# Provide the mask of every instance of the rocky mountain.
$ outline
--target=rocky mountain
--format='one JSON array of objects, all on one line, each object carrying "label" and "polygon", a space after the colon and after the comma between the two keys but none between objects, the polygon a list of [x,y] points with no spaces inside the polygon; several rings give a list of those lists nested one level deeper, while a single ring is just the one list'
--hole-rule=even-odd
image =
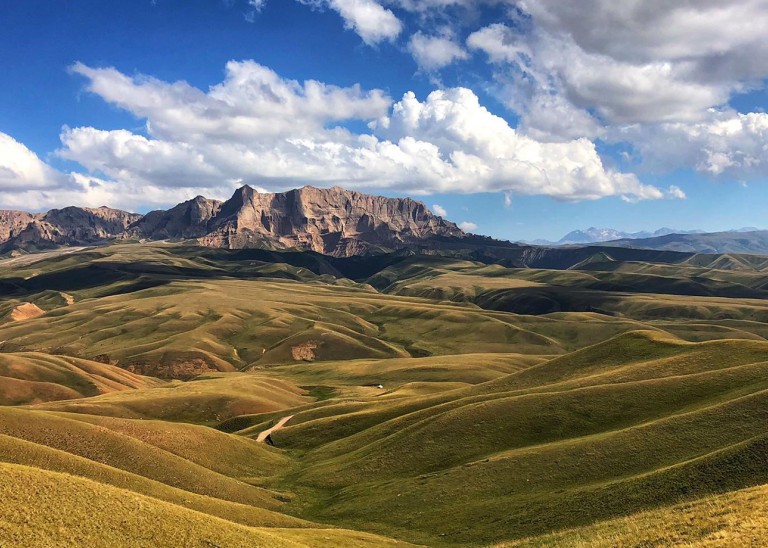
[{"label": "rocky mountain", "polygon": [[127,238],[170,239],[183,239],[198,238],[206,235],[209,231],[209,223],[217,216],[221,209],[222,202],[199,196],[191,200],[181,203],[169,210],[158,210],[149,212],[142,218],[132,224],[123,237]]},{"label": "rocky mountain", "polygon": [[711,233],[679,234],[671,234],[658,237],[639,239],[623,239],[604,243],[603,245],[628,248],[718,254],[743,254],[768,255],[768,231],[762,230],[739,230]]},{"label": "rocky mountain", "polygon": [[282,193],[260,193],[247,185],[236,191],[230,199],[224,202],[198,197],[166,210],[153,211],[143,216],[107,208],[92,209],[72,207],[36,215],[20,212],[4,212],[0,217],[0,251],[7,252],[14,249],[31,250],[63,245],[85,245],[112,239],[192,240],[201,245],[234,249],[250,248],[287,249],[297,248],[342,257],[390,251],[424,243],[436,238],[465,238],[466,234],[454,224],[432,214],[423,203],[407,198],[389,198],[364,194],[336,187],[328,189],[306,187]]},{"label": "rocky mountain", "polygon": [[624,240],[650,238],[664,236],[670,234],[694,234],[703,232],[699,230],[677,230],[665,227],[652,232],[646,231],[642,231],[631,233],[616,230],[609,228],[599,228],[591,227],[584,230],[575,230],[570,232],[558,241],[536,240],[529,243],[536,245],[561,246],[562,245],[580,245],[618,240]]},{"label": "rocky mountain", "polygon": [[63,245],[86,245],[110,240],[122,233],[132,224],[142,218],[140,215],[106,207],[91,208],[67,207],[62,209],[55,209],[43,214],[31,214],[24,212],[3,212],[0,216],[0,250],[5,251],[16,249],[25,250],[47,248]]},{"label": "rocky mountain", "polygon": [[32,222],[35,220],[36,216],[27,212],[8,210],[0,210],[0,242],[6,242],[14,238],[28,226]]},{"label": "rocky mountain", "polygon": [[218,216],[210,222],[210,233],[200,240],[204,245],[234,249],[251,247],[300,248],[335,256],[348,256],[364,254],[372,251],[397,249],[438,236],[460,237],[465,234],[454,224],[432,214],[423,203],[408,198],[396,199],[368,195],[340,188],[322,189],[308,187],[277,194],[259,193],[247,186],[236,191],[233,197],[222,205]]}]

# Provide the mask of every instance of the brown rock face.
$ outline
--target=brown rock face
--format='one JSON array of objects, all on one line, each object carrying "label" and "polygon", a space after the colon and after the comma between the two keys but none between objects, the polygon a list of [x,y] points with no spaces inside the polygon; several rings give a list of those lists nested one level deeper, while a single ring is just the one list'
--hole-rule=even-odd
[{"label": "brown rock face", "polygon": [[127,233],[131,237],[145,237],[153,239],[181,239],[196,238],[206,235],[209,230],[208,224],[219,212],[221,208],[221,202],[199,196],[191,200],[182,203],[167,211],[162,210],[152,211],[131,226]]},{"label": "brown rock face", "polygon": [[165,211],[153,211],[144,216],[104,207],[95,209],[71,207],[36,215],[20,212],[0,212],[0,252],[16,249],[36,249],[61,245],[86,245],[112,239],[144,238],[153,240],[174,239],[179,240],[194,239],[203,246],[231,248],[302,249],[342,257],[394,250],[442,237],[463,238],[468,236],[454,224],[432,214],[423,203],[408,198],[402,199],[368,195],[336,187],[329,189],[307,187],[282,193],[260,193],[245,185],[224,203],[199,196]]},{"label": "brown rock face", "polygon": [[308,341],[308,342],[291,347],[291,355],[294,361],[306,361],[310,362],[315,360],[316,358],[315,350],[317,349],[317,343],[314,341]]},{"label": "brown rock face", "polygon": [[0,214],[0,242],[4,243],[3,249],[30,249],[52,247],[60,245],[80,245],[100,242],[113,239],[124,232],[131,224],[139,220],[143,216],[105,207],[93,208],[68,207],[63,209],[55,209],[43,214],[32,215],[15,211],[7,225],[4,218]]},{"label": "brown rock face", "polygon": [[15,237],[29,225],[35,219],[35,215],[22,211],[0,210],[0,243]]},{"label": "brown rock face", "polygon": [[199,239],[203,245],[228,248],[269,247],[277,249],[298,248],[336,256],[348,256],[361,254],[379,249],[394,249],[438,236],[461,237],[465,235],[456,225],[432,214],[423,203],[408,198],[397,199],[368,195],[336,187],[329,189],[306,187],[284,193],[259,193],[247,186],[236,191],[232,198],[223,204],[218,216],[210,222],[210,233]]}]

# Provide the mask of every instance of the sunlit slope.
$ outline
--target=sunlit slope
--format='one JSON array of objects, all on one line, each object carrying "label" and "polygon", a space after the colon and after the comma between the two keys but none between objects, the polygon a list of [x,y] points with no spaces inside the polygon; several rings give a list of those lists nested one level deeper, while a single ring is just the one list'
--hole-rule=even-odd
[{"label": "sunlit slope", "polygon": [[153,378],[137,375],[108,364],[64,356],[56,356],[39,353],[2,353],[0,357],[0,405],[15,405],[81,398],[120,391],[161,386],[163,382]]},{"label": "sunlit slope", "polygon": [[[264,507],[275,507],[279,505],[275,495],[265,490],[207,468],[189,459],[175,454],[160,446],[105,427],[48,413],[9,408],[0,408],[0,431],[3,435],[56,449],[175,487],[203,495],[213,496],[233,502]],[[169,426],[167,435],[171,436],[174,428]],[[212,449],[200,446],[199,451]]]},{"label": "sunlit slope", "polygon": [[[272,437],[280,447],[310,449],[301,459],[304,465],[294,481],[317,490],[321,501],[306,516],[426,542],[482,543],[535,534],[674,503],[681,499],[726,491],[768,481],[764,456],[768,443],[768,344],[737,341],[692,344],[651,333],[631,333],[593,348],[537,365],[492,382],[411,401],[384,399],[345,410],[340,403],[336,413],[320,417],[319,410],[302,412]],[[608,355],[623,347],[627,359]],[[445,535],[436,539],[435,530]]]},{"label": "sunlit slope", "polygon": [[597,523],[593,525],[513,542],[500,544],[497,548],[563,546],[585,548],[589,547],[604,548],[619,546],[690,546],[713,547],[759,546],[768,536],[768,486],[762,485],[725,494],[707,497],[687,503],[635,514],[622,518]]},{"label": "sunlit slope", "polygon": [[[723,320],[741,321],[742,325],[720,334],[720,338],[768,337],[767,330],[748,322],[765,323],[768,319],[766,283],[763,269],[746,264],[743,270],[724,270],[725,265],[715,262],[708,267],[610,261],[596,262],[577,266],[575,270],[522,269],[440,258],[423,258],[419,257],[390,266],[367,280],[384,293],[473,303],[485,309],[537,315],[564,312],[593,312],[629,318],[644,322],[661,320],[700,321],[713,326]],[[718,334],[714,327],[709,332],[714,339]]]},{"label": "sunlit slope", "polygon": [[368,534],[335,529],[284,529],[260,527],[249,527],[129,491],[78,477],[19,465],[0,464],[0,505],[3,517],[0,527],[0,543],[19,546],[89,546],[130,547],[185,546],[277,547],[332,546],[393,546],[406,544]]},{"label": "sunlit slope", "polygon": [[174,382],[155,389],[116,393],[95,397],[36,405],[35,409],[72,412],[125,418],[154,419],[212,424],[240,415],[277,412],[310,403],[315,400],[305,390],[288,381],[276,377],[251,374],[231,373],[203,377],[187,382]]},{"label": "sunlit slope", "polygon": [[186,378],[208,371],[227,371],[299,361],[294,350],[306,347],[311,351],[310,359],[320,361],[499,352],[534,354],[557,354],[621,332],[642,327],[637,322],[596,318],[586,323],[582,317],[544,318],[522,317],[465,306],[439,304],[428,300],[381,295],[370,290],[275,280],[222,280],[174,281],[160,287],[97,299],[88,299],[52,311],[37,319],[0,326],[2,351],[39,351],[88,357],[103,356],[122,367],[154,376]]}]

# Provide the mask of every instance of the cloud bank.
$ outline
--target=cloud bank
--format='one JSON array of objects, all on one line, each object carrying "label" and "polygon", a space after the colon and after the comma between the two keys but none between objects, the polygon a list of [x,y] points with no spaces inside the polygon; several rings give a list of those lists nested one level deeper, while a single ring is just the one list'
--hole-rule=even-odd
[{"label": "cloud bank", "polygon": [[[65,175],[54,170],[9,136],[0,141],[0,159],[17,157],[16,164],[2,160],[1,191],[27,184],[27,188],[50,188],[49,197],[76,189],[86,193],[87,203],[97,199],[125,205],[135,204],[139,195],[147,202],[165,202],[202,193],[224,198],[243,183],[278,191],[304,184],[332,185],[339,184],[365,190],[387,189],[412,194],[506,191],[521,194],[540,194],[563,200],[595,199],[606,196],[621,196],[630,200],[662,198],[665,192],[640,182],[635,176],[605,168],[592,142],[586,139],[547,143],[522,134],[482,106],[474,92],[464,87],[434,91],[421,101],[411,91],[395,102],[380,90],[364,90],[359,86],[343,88],[312,80],[302,82],[286,79],[254,61],[228,62],[223,81],[205,91],[183,82],[167,82],[147,76],[129,76],[113,68],[96,68],[77,63],[70,70],[86,79],[86,90],[145,121],[145,131],[105,130],[93,127],[63,127],[58,157],[82,165],[85,172]],[[344,127],[347,121],[366,122],[371,131],[358,134]]]}]

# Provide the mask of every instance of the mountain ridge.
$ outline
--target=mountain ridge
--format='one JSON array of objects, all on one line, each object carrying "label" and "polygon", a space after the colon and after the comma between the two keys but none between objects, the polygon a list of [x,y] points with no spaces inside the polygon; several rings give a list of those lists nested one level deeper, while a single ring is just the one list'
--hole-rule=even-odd
[{"label": "mountain ridge", "polygon": [[671,234],[691,234],[704,233],[704,231],[696,229],[692,230],[682,230],[663,227],[652,232],[650,231],[626,232],[611,228],[601,228],[591,227],[587,229],[579,229],[571,231],[557,241],[552,241],[544,239],[538,239],[525,243],[533,245],[556,246],[582,244],[600,243],[617,240],[644,239],[663,236]]},{"label": "mountain ridge", "polygon": [[198,196],[166,210],[158,210],[142,215],[109,208],[83,208],[72,206],[36,214],[19,211],[0,211],[0,252],[6,253],[15,250],[30,251],[66,245],[90,245],[116,240],[142,239],[155,240],[194,240],[200,245],[233,249],[255,248],[274,249],[302,249],[340,257],[391,251],[426,242],[434,238],[463,238],[468,235],[455,224],[433,214],[424,203],[410,198],[391,198],[370,195],[337,187],[323,189],[307,186],[281,193],[261,193],[247,185],[235,190],[231,198],[223,202]]}]

